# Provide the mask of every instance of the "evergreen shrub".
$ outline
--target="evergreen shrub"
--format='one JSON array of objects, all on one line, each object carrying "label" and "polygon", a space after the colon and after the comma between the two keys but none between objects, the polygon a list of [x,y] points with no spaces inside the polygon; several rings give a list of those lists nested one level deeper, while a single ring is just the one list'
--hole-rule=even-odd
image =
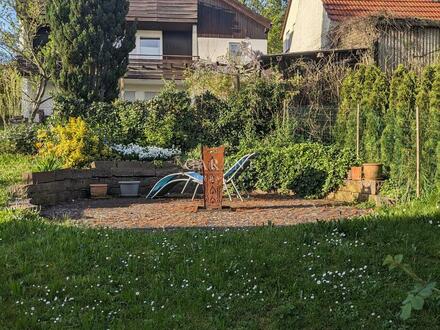
[{"label": "evergreen shrub", "polygon": [[244,155],[250,153],[255,152],[259,155],[253,160],[250,168],[244,172],[240,179],[242,184],[249,189],[258,189],[267,192],[292,192],[300,196],[311,198],[322,197],[334,190],[341,184],[346,176],[347,170],[352,164],[354,160],[352,153],[346,149],[340,149],[335,146],[326,146],[316,143],[301,143],[287,145],[282,147],[278,146],[265,146],[243,149],[228,161],[232,163]]},{"label": "evergreen shrub", "polygon": [[16,125],[10,125],[0,130],[0,153],[21,154],[35,154],[36,152],[37,132],[41,125],[35,124],[20,124]]}]

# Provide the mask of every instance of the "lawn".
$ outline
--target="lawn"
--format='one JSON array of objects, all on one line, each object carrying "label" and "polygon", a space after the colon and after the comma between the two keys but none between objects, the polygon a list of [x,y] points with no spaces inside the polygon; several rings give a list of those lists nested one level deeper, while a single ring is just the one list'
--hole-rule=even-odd
[{"label": "lawn", "polygon": [[8,187],[9,187],[20,182],[22,178],[22,173],[31,171],[32,165],[32,157],[24,155],[12,154],[0,154],[0,208],[6,205],[8,200]]},{"label": "lawn", "polygon": [[[440,212],[437,196],[356,220],[285,227],[271,227],[243,230],[190,230],[149,232],[82,228],[72,226],[67,222],[48,222],[34,214],[0,211],[0,308],[0,329],[23,329],[77,328],[86,329],[155,329],[160,328],[211,329],[216,328],[267,329],[301,328],[314,329],[395,329],[400,328],[438,329],[440,324],[440,307],[430,302],[407,322],[399,321],[400,304],[413,285],[413,281],[399,271],[390,272],[381,265],[386,255],[403,254],[405,259],[422,278],[440,279]],[[18,176],[11,175],[7,182],[15,182]]]}]

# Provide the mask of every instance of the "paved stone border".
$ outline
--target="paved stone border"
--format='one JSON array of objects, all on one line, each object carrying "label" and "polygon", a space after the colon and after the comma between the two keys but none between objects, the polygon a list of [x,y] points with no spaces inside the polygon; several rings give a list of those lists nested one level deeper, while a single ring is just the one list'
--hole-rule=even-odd
[{"label": "paved stone border", "polygon": [[59,170],[50,172],[28,173],[23,174],[23,179],[27,196],[30,200],[32,204],[42,206],[51,206],[79,199],[88,198],[90,194],[89,184],[101,183],[109,185],[109,195],[114,196],[119,196],[120,192],[119,181],[141,181],[140,194],[146,194],[159,179],[167,175],[181,171],[182,169],[171,162],[167,162],[157,165],[152,162],[128,161],[99,161],[93,163],[90,169],[77,170],[75,169]]}]

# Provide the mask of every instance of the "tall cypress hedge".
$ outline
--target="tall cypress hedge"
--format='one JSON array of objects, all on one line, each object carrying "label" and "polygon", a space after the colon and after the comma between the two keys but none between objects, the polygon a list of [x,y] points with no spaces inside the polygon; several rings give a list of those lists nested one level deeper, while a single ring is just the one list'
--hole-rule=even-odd
[{"label": "tall cypress hedge", "polygon": [[432,173],[431,180],[435,180],[438,188],[440,188],[440,65],[436,65],[432,88],[430,92],[430,104],[428,124],[426,128],[426,139],[424,144],[424,148],[429,156],[426,162],[428,168]]},{"label": "tall cypress hedge", "polygon": [[361,116],[364,127],[362,131],[361,148],[361,155],[364,160],[370,162],[379,162],[381,159],[381,148],[380,141],[383,129],[385,124],[384,119],[388,103],[388,84],[386,75],[376,66],[368,66],[365,72],[365,80],[363,88],[363,96],[361,100]]},{"label": "tall cypress hedge", "polygon": [[429,187],[435,178],[436,158],[435,151],[435,147],[433,147],[431,130],[432,124],[430,121],[431,113],[431,95],[436,71],[434,66],[429,66],[424,69],[418,88],[417,101],[417,105],[419,109],[420,116],[421,136],[421,142],[422,146],[421,155],[421,162],[423,166],[421,168],[423,183],[422,187]]},{"label": "tall cypress hedge", "polygon": [[420,128],[422,153],[421,157],[422,185],[425,191],[431,189],[436,185],[440,188],[440,65],[427,67],[419,79],[416,74],[403,66],[399,66],[390,78],[376,66],[368,65],[362,65],[356,70],[349,73],[343,83],[341,91],[341,102],[339,110],[335,135],[337,144],[341,147],[347,147],[354,151],[356,143],[356,110],[359,103],[361,114],[360,129],[361,137],[360,161],[377,162],[385,163],[390,180],[389,186],[397,196],[404,197],[412,196],[415,192],[416,180],[416,106],[419,107],[421,124]]},{"label": "tall cypress hedge", "polygon": [[339,146],[354,150],[356,145],[357,115],[357,108],[360,107],[360,157],[362,161],[375,162],[380,161],[381,157],[380,139],[383,131],[384,123],[383,118],[385,114],[388,102],[388,84],[386,75],[377,67],[373,65],[361,65],[356,71],[352,71],[344,80],[341,92],[341,103],[340,110],[338,115],[336,133],[336,140]]},{"label": "tall cypress hedge", "polygon": [[414,191],[416,174],[416,122],[415,117],[417,78],[414,72],[407,71],[403,66],[399,66],[394,75],[391,83],[389,111],[387,118],[387,127],[391,127],[393,136],[389,141],[382,139],[383,143],[387,145],[392,142],[392,153],[387,155],[388,163],[390,167],[390,174],[393,182],[399,189],[402,196],[407,196]]}]

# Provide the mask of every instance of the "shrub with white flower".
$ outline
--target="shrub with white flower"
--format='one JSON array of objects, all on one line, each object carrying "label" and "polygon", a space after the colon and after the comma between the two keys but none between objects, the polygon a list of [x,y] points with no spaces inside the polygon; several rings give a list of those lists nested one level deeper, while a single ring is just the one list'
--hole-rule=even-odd
[{"label": "shrub with white flower", "polygon": [[124,145],[116,144],[111,146],[112,150],[119,154],[119,155],[125,159],[136,160],[168,160],[172,158],[181,154],[181,151],[177,149],[169,149],[156,147],[154,146],[144,147],[134,144]]}]

